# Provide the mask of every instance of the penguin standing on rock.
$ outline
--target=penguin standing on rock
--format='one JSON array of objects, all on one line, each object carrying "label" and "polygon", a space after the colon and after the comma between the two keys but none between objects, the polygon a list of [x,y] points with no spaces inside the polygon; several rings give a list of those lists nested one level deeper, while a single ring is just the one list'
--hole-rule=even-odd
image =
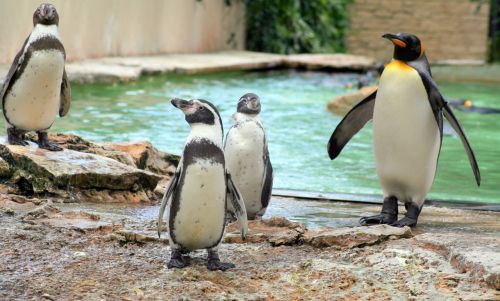
[{"label": "penguin standing on rock", "polygon": [[49,142],[47,131],[52,125],[57,115],[65,116],[69,110],[71,98],[71,92],[69,82],[65,70],[65,51],[60,39],[58,28],[59,16],[54,6],[50,4],[41,4],[34,13],[33,18],[34,28],[17,55],[7,75],[0,93],[3,105],[3,112],[7,131],[8,143],[16,145],[27,145],[25,138],[25,132],[36,131],[38,135],[38,146],[51,151],[62,151],[60,147],[53,143]]},{"label": "penguin standing on rock", "polygon": [[[259,97],[253,93],[247,93],[241,97],[238,103],[237,111],[233,116],[233,125],[228,132],[226,137],[224,149],[226,156],[228,169],[233,176],[234,181],[242,194],[244,200],[248,218],[252,220],[263,216],[270,201],[273,181],[273,171],[269,155],[267,141],[265,131],[259,116],[261,109],[261,105]],[[229,206],[228,211],[233,212],[232,206]]]},{"label": "penguin standing on rock", "polygon": [[223,133],[221,118],[216,108],[209,102],[197,99],[188,101],[180,99],[175,99],[171,101],[175,107],[183,111],[186,120],[191,127],[191,131],[187,139],[181,160],[163,198],[159,213],[158,230],[159,235],[165,208],[167,212],[169,238],[171,249],[171,258],[168,264],[168,268],[185,268],[189,263],[182,254],[199,249],[208,249],[208,258],[207,269],[212,270],[226,270],[235,266],[230,263],[224,263],[220,261],[217,250],[225,229],[226,202],[230,202],[240,223],[241,237],[245,239],[247,231],[247,217],[244,202],[227,169],[222,145]]},{"label": "penguin standing on rock", "polygon": [[[400,33],[382,35],[394,44],[394,53],[392,62],[386,66],[381,76],[378,89],[358,104],[347,114],[334,131],[328,144],[328,152],[331,159],[335,159],[349,140],[373,117],[374,148],[377,172],[384,194],[383,208],[380,214],[361,218],[360,223],[364,225],[377,224],[388,224],[399,227],[416,225],[427,193],[431,188],[435,176],[443,135],[443,115],[460,137],[471,165],[478,187],[480,183],[480,172],[473,152],[462,129],[449,106],[440,93],[432,77],[429,64],[419,38],[411,34]],[[404,202],[406,210],[405,218],[398,220],[398,200]]]}]

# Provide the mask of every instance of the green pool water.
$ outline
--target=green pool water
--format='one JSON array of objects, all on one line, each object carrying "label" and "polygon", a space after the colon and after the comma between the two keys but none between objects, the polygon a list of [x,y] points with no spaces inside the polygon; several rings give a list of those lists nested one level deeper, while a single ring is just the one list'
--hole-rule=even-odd
[{"label": "green pool water", "polygon": [[[347,92],[345,85],[356,80],[359,75],[346,73],[336,74],[317,72],[270,71],[266,72],[235,72],[204,75],[183,75],[173,74],[144,78],[134,83],[107,85],[73,85],[73,103],[69,116],[56,121],[53,130],[74,133],[94,141],[115,141],[148,140],[164,151],[180,154],[189,129],[181,113],[170,104],[171,97],[192,98],[204,98],[214,103],[219,108],[226,132],[239,97],[249,91],[260,95],[262,103],[262,118],[268,134],[271,159],[275,170],[275,187],[310,191],[381,194],[374,165],[371,124],[357,135],[335,161],[330,161],[326,151],[327,141],[341,117],[332,115],[325,110],[326,103],[335,96]],[[457,117],[463,126],[474,149],[480,166],[483,180],[480,189],[476,185],[466,155],[458,137],[449,135],[444,138],[436,180],[428,198],[447,200],[461,200],[481,202],[500,202],[500,115],[486,115],[456,112]],[[500,108],[500,86],[479,84],[449,83],[439,83],[443,94],[448,98],[466,98],[474,100],[475,105]]]}]

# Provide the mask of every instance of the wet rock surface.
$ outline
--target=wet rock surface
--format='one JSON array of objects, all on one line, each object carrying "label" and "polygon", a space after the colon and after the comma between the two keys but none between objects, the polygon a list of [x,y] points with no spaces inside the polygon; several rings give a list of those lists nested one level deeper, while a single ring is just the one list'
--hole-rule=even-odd
[{"label": "wet rock surface", "polygon": [[[158,239],[155,222],[158,206],[139,206],[120,204],[109,204],[86,206],[82,204],[66,204],[56,199],[12,198],[4,195],[0,200],[0,300],[48,299],[62,300],[352,300],[498,300],[500,293],[486,281],[495,268],[493,260],[490,265],[477,259],[479,254],[486,254],[485,250],[498,254],[498,235],[477,233],[472,244],[471,234],[457,231],[453,235],[435,228],[431,231],[413,231],[385,226],[306,229],[304,225],[278,217],[273,217],[251,222],[248,240],[244,242],[229,239],[238,229],[232,224],[226,229],[226,242],[219,247],[221,260],[235,263],[237,268],[224,272],[206,270],[206,251],[191,252],[190,266],[182,270],[170,270],[166,268],[169,250],[165,232]],[[468,263],[465,268],[454,262],[461,256],[468,259],[460,262],[480,263],[484,270],[481,275]],[[461,210],[448,210],[447,214],[456,218],[467,215]],[[312,242],[320,240],[334,242],[330,245],[312,246]],[[426,208],[426,212],[432,216],[435,208]],[[351,236],[356,238],[353,245]]]},{"label": "wet rock surface", "polygon": [[342,116],[346,115],[351,109],[365,98],[375,91],[378,88],[375,86],[368,86],[362,88],[359,90],[341,95],[334,98],[328,102],[327,106],[327,110],[334,114]]}]

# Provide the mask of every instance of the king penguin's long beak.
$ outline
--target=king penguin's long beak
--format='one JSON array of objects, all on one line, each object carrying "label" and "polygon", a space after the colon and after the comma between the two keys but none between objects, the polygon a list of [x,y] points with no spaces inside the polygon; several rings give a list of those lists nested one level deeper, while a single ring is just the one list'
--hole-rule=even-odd
[{"label": "king penguin's long beak", "polygon": [[388,33],[387,33],[382,36],[382,38],[384,38],[390,40],[392,43],[400,47],[404,48],[407,46],[405,42],[403,41],[396,35]]}]

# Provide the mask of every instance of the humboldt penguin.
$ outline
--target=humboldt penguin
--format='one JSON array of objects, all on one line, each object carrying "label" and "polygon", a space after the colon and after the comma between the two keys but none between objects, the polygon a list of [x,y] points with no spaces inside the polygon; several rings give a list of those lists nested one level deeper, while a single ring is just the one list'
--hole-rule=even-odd
[{"label": "humboldt penguin", "polygon": [[[253,93],[247,93],[240,98],[237,107],[237,112],[233,114],[233,124],[227,134],[224,147],[227,163],[227,167],[233,177],[233,179],[240,191],[244,200],[248,219],[259,219],[263,216],[270,201],[273,181],[273,171],[269,155],[266,134],[262,123],[259,116],[261,109],[260,97]],[[228,211],[232,213],[235,210],[230,205]]]},{"label": "humboldt penguin", "polygon": [[[393,60],[385,68],[381,76],[378,89],[355,106],[344,118],[336,128],[328,142],[328,152],[331,159],[335,159],[349,140],[373,117],[374,148],[377,173],[383,190],[384,200],[381,213],[375,216],[363,217],[360,221],[361,225],[380,224],[388,224],[399,227],[416,225],[427,193],[431,188],[435,176],[443,135],[443,115],[459,136],[468,156],[478,187],[481,179],[479,168],[473,151],[462,129],[448,104],[443,98],[431,75],[430,67],[423,46],[417,36],[411,34],[399,33],[382,35],[394,44]],[[406,209],[406,215],[398,221],[398,201],[403,202]]]},{"label": "humboldt penguin", "polygon": [[38,147],[52,151],[59,151],[63,149],[49,141],[47,131],[52,125],[58,113],[62,117],[68,113],[71,99],[71,92],[69,82],[65,70],[65,50],[60,39],[58,28],[59,17],[55,7],[50,4],[41,4],[33,14],[33,22],[34,26],[31,33],[16,56],[5,79],[0,95],[3,105],[3,112],[6,126],[8,142],[15,145],[27,145],[24,134],[32,130],[38,133]]},{"label": "humboldt penguin", "polygon": [[239,221],[241,236],[245,238],[247,231],[247,217],[244,202],[226,166],[225,158],[222,146],[223,130],[221,119],[217,110],[210,102],[199,99],[192,100],[172,99],[172,105],[182,111],[191,128],[191,132],[186,140],[182,157],[164,196],[160,209],[158,223],[158,235],[160,235],[160,229],[165,209],[167,213],[169,241],[171,248],[171,257],[167,268],[184,268],[190,263],[183,254],[199,249],[207,249],[208,253],[207,269],[212,270],[226,270],[235,266],[230,263],[220,262],[217,249],[224,233],[227,202],[231,204]]}]

